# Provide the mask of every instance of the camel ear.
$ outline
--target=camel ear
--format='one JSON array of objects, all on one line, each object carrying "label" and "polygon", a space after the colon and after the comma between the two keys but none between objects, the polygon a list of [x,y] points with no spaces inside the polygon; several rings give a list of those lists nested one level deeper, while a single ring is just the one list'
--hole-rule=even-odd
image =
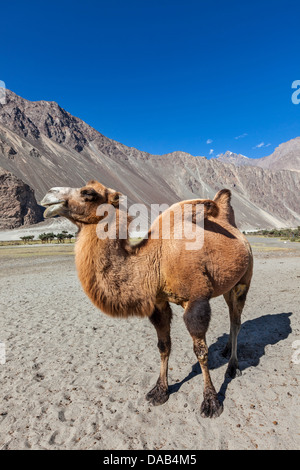
[{"label": "camel ear", "polygon": [[115,191],[115,192],[108,194],[108,203],[113,205],[115,207],[119,207],[119,201],[121,195],[123,195],[119,192]]}]

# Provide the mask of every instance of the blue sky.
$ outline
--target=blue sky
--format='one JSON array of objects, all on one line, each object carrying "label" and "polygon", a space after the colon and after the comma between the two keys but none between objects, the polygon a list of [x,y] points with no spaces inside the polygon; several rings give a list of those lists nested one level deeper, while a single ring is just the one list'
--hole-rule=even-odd
[{"label": "blue sky", "polygon": [[0,77],[9,89],[30,100],[53,100],[107,136],[127,145],[156,154],[180,150],[196,155],[214,156],[228,150],[256,158],[270,154],[281,143],[300,135],[300,105],[292,104],[292,83],[300,78],[300,0],[254,0],[250,1],[224,0],[172,1],[166,0],[50,1],[15,1],[1,4],[1,28]]}]

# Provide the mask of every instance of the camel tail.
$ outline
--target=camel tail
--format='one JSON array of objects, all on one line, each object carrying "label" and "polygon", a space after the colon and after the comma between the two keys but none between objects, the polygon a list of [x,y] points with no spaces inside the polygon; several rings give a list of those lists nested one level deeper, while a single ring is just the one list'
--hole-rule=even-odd
[{"label": "camel tail", "polygon": [[230,223],[236,227],[235,220],[234,212],[232,207],[231,204],[231,191],[228,189],[221,189],[216,195],[213,200],[217,205],[219,209],[219,216],[222,217],[226,218]]}]

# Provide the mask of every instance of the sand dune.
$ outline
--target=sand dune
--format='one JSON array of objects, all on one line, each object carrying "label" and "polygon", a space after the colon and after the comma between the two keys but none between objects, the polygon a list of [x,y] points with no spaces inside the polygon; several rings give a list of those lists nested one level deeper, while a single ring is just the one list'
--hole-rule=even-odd
[{"label": "sand dune", "polygon": [[0,248],[1,268],[1,298],[0,341],[5,342],[7,363],[0,365],[1,388],[0,415],[0,449],[154,449],[181,450],[204,449],[296,449],[300,446],[299,425],[299,385],[300,363],[294,347],[300,339],[299,290],[300,269],[299,264],[300,246],[254,238],[253,242],[255,257],[255,268],[253,282],[243,316],[243,324],[239,339],[239,354],[242,376],[230,381],[224,379],[226,360],[220,355],[227,338],[229,323],[227,308],[223,297],[212,301],[212,318],[208,338],[212,378],[224,405],[224,412],[218,419],[210,420],[201,418],[199,410],[202,399],[202,377],[192,349],[192,342],[183,324],[181,308],[175,306],[172,330],[173,348],[170,363],[170,399],[162,407],[150,407],[144,396],[155,383],[159,373],[159,358],[155,331],[149,322],[141,319],[117,320],[109,318],[96,309],[83,294],[75,271],[72,246],[51,246]]}]

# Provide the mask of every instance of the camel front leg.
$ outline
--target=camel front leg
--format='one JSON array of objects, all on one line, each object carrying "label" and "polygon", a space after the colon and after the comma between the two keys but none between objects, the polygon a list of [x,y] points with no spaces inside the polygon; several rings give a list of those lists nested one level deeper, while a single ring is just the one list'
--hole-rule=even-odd
[{"label": "camel front leg", "polygon": [[168,383],[168,362],[171,349],[170,327],[172,315],[172,311],[168,302],[167,302],[162,305],[157,305],[153,313],[150,318],[151,323],[153,324],[156,330],[158,339],[158,343],[157,345],[160,353],[161,361],[159,377],[155,386],[146,396],[146,399],[153,405],[160,405],[166,402],[169,398]]},{"label": "camel front leg", "polygon": [[201,417],[218,417],[224,409],[218,400],[217,394],[211,379],[208,366],[208,348],[206,342],[206,333],[209,325],[211,313],[209,302],[207,299],[199,299],[188,302],[184,315],[184,321],[193,341],[194,351],[197,358],[200,364],[203,376],[204,385],[203,396],[203,401],[201,405]]}]

